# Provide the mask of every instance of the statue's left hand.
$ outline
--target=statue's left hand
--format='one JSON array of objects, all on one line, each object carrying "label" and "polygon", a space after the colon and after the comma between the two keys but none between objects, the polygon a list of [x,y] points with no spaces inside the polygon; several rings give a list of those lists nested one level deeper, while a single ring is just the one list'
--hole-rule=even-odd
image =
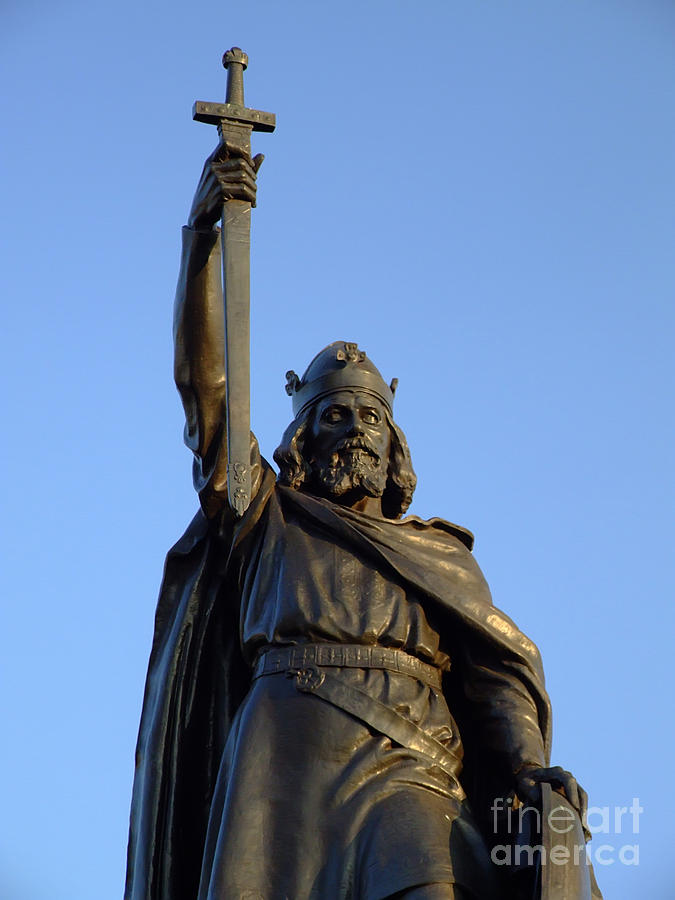
[{"label": "statue's left hand", "polygon": [[560,767],[544,768],[533,766],[526,766],[517,773],[516,780],[516,791],[521,800],[537,804],[540,799],[540,784],[549,783],[554,790],[563,795],[578,812],[583,823],[588,803],[587,794],[571,774]]}]

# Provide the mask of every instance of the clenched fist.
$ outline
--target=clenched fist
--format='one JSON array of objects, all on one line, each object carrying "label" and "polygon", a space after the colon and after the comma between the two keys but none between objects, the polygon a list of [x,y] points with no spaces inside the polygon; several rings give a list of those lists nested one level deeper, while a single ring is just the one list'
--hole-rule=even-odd
[{"label": "clenched fist", "polygon": [[256,205],[256,181],[257,173],[264,158],[262,154],[258,154],[252,159],[235,145],[221,143],[206,160],[193,200],[187,224],[190,228],[203,231],[212,229],[219,219],[224,201],[232,199],[248,201],[254,206]]}]

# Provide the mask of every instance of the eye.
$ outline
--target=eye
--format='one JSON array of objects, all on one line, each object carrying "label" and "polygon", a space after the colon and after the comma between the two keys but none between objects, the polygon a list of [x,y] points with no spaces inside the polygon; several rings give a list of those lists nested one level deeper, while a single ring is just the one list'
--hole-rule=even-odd
[{"label": "eye", "polygon": [[381,419],[380,416],[376,410],[372,408],[368,408],[361,412],[361,416],[362,420],[368,424],[376,425],[380,423]]},{"label": "eye", "polygon": [[329,406],[321,413],[321,421],[331,424],[339,423],[343,417],[343,412],[340,406]]}]

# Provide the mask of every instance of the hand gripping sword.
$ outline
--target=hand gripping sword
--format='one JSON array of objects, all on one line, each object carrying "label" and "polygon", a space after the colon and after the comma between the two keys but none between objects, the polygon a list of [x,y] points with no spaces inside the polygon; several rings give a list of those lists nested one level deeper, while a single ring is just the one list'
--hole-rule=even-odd
[{"label": "hand gripping sword", "polygon": [[[223,204],[221,231],[223,288],[225,303],[225,344],[227,435],[228,466],[227,479],[229,504],[239,517],[243,515],[251,501],[250,434],[250,224],[251,202],[232,199]],[[193,107],[193,120],[216,125],[223,144],[235,145],[250,158],[251,131],[273,132],[276,123],[274,114],[246,108],[244,104],[243,73],[248,64],[248,57],[240,48],[234,47],[223,55],[223,65],[227,70],[227,91],[225,104],[196,101]]]}]

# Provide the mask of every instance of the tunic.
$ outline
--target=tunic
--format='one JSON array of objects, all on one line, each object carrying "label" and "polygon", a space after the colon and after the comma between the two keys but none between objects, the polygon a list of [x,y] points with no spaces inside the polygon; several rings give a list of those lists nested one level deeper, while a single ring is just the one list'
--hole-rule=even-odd
[{"label": "tunic", "polygon": [[[199,897],[204,900],[247,897],[280,900],[376,900],[426,882],[456,883],[484,898],[491,897],[488,853],[466,809],[458,778],[461,767],[460,741],[443,694],[409,675],[377,669],[337,668],[330,673],[404,715],[457,754],[457,778],[450,777],[421,754],[402,747],[322,699],[295,691],[294,681],[279,674],[256,679],[238,711],[224,753],[211,810]],[[291,510],[287,510],[272,542],[263,538],[241,563],[240,636],[246,658],[252,662],[259,647],[321,641],[372,644],[398,648],[447,670],[449,662],[416,594],[331,535],[318,533]]]}]

